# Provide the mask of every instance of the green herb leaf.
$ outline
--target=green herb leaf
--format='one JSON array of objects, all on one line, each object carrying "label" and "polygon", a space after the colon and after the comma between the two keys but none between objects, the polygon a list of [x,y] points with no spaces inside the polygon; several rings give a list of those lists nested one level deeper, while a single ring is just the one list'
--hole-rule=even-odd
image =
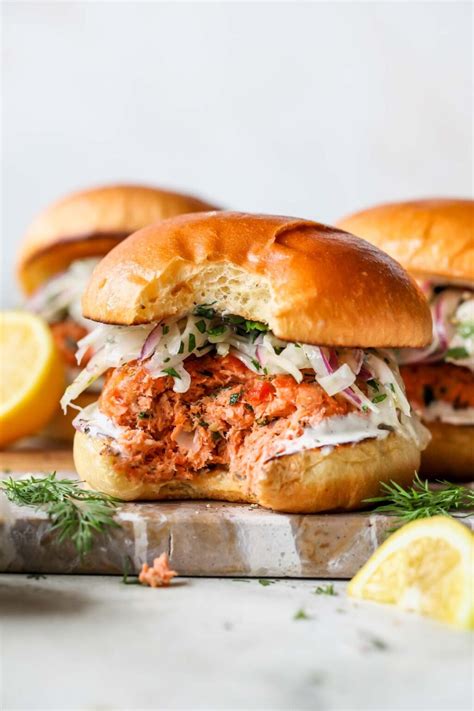
[{"label": "green herb leaf", "polygon": [[166,374],[175,378],[181,379],[181,378],[180,374],[173,368],[171,367],[169,368],[163,369],[162,372]]},{"label": "green herb leaf", "polygon": [[23,479],[15,479],[11,477],[0,482],[0,486],[10,501],[20,506],[28,506],[45,510],[52,524],[51,529],[57,531],[59,541],[71,540],[81,558],[92,549],[94,536],[119,525],[113,517],[120,500],[98,492],[81,488],[79,481],[68,479],[56,479],[56,471],[44,477],[30,477]]},{"label": "green herb leaf", "polygon": [[386,495],[365,500],[364,503],[379,504],[373,511],[397,517],[397,526],[418,519],[430,517],[437,515],[449,515],[457,511],[474,511],[474,491],[460,485],[441,480],[434,482],[439,488],[432,488],[427,480],[422,481],[416,473],[413,485],[405,489],[395,482],[381,483],[381,487]]},{"label": "green herb leaf", "polygon": [[251,359],[251,363],[253,364],[257,371],[259,371],[261,370],[261,366],[258,360],[254,359]]},{"label": "green herb leaf", "polygon": [[367,380],[367,385],[368,385],[372,388],[377,391],[379,390],[379,385],[377,381],[377,380],[372,378],[372,379]]},{"label": "green herb leaf", "polygon": [[243,393],[241,390],[240,392],[234,393],[230,396],[229,400],[229,404],[234,405],[238,403],[243,394]]},{"label": "green herb leaf", "polygon": [[208,334],[211,336],[218,336],[222,335],[225,331],[227,326],[223,325],[219,325],[215,327],[208,330]]},{"label": "green herb leaf", "polygon": [[189,334],[188,343],[188,352],[191,353],[196,347],[196,339],[194,334],[192,333]]},{"label": "green herb leaf", "polygon": [[469,358],[469,354],[466,348],[462,347],[456,347],[447,350],[445,358],[453,359],[453,360]]},{"label": "green herb leaf", "polygon": [[[203,317],[208,319],[212,319],[215,317],[216,313],[215,309],[212,308],[212,304],[203,304],[197,306],[194,310],[194,315]],[[214,303],[216,302],[211,302]]]},{"label": "green herb leaf", "polygon": [[182,340],[180,343],[179,351],[178,349],[178,354],[183,354],[184,352],[184,343]]},{"label": "green herb leaf", "polygon": [[266,587],[271,585],[275,583],[276,582],[275,580],[265,579],[259,579],[258,582],[261,586]]},{"label": "green herb leaf", "polygon": [[295,620],[306,620],[311,619],[301,607],[294,615],[293,618]]},{"label": "green herb leaf", "polygon": [[195,323],[196,327],[200,332],[201,333],[205,333],[207,327],[205,321],[201,320]]},{"label": "green herb leaf", "polygon": [[335,591],[334,586],[333,584],[328,584],[320,586],[319,586],[314,590],[314,594],[321,595],[337,596],[338,593]]},{"label": "green herb leaf", "polygon": [[387,398],[387,395],[385,394],[380,394],[371,399],[374,404],[375,404],[379,403],[383,401]]},{"label": "green herb leaf", "polygon": [[162,324],[162,331],[163,335],[165,335],[169,333],[169,326],[166,324]]},{"label": "green herb leaf", "polygon": [[141,419],[149,419],[151,415],[151,413],[146,411],[140,411],[138,414],[138,418]]}]

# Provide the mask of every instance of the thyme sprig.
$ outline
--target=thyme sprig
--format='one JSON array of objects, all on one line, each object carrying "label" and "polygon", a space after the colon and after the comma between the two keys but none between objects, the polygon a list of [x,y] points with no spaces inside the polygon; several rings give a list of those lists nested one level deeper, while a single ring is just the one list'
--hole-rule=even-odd
[{"label": "thyme sprig", "polygon": [[422,481],[416,473],[412,487],[405,489],[396,482],[382,483],[381,486],[384,492],[383,496],[367,499],[363,503],[378,504],[374,512],[395,516],[401,525],[417,519],[431,517],[437,515],[451,515],[456,512],[464,511],[468,512],[474,510],[474,491],[460,485],[441,480],[434,482],[439,488],[432,488],[427,480]]},{"label": "thyme sprig", "polygon": [[51,530],[57,532],[59,542],[71,540],[80,556],[86,555],[91,549],[95,535],[102,533],[107,529],[119,527],[113,516],[120,500],[99,492],[81,488],[81,482],[70,479],[58,479],[55,471],[43,477],[32,476],[22,479],[15,479],[11,477],[0,482],[0,490],[3,490],[10,501],[20,506],[26,506],[44,510],[51,521]]}]

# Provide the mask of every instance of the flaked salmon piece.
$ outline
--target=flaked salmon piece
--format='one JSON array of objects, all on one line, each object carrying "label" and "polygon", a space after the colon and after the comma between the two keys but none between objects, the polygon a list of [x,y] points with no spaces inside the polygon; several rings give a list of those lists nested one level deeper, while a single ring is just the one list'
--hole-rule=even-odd
[{"label": "flaked salmon piece", "polygon": [[154,588],[159,587],[168,586],[173,578],[179,574],[175,571],[171,570],[167,553],[165,552],[158,557],[154,559],[152,568],[147,563],[143,563],[141,572],[138,577],[140,583]]},{"label": "flaked salmon piece", "polygon": [[[64,362],[71,367],[77,367],[77,364],[75,355],[78,341],[87,335],[88,331],[78,323],[71,319],[67,319],[63,321],[50,324],[50,326],[55,343],[58,350],[61,355]],[[89,351],[84,354],[81,364],[85,366],[90,359],[93,352]]]},{"label": "flaked salmon piece", "polygon": [[443,401],[458,409],[474,407],[474,374],[467,368],[448,363],[442,363],[424,364],[423,363],[401,366],[400,371],[405,384],[407,397],[416,409],[420,409],[427,406],[434,401]]},{"label": "flaked salmon piece", "polygon": [[268,456],[278,451],[277,440],[301,435],[305,425],[315,425],[326,417],[346,415],[356,408],[341,396],[330,397],[315,380],[313,374],[298,384],[291,375],[264,376],[252,372],[233,356],[220,357],[209,355],[199,359],[190,358],[185,365],[191,377],[191,387],[184,393],[174,393],[172,377],[152,378],[142,363],[133,362],[110,372],[99,401],[100,410],[125,431],[119,440],[120,450],[115,466],[129,476],[149,481],[194,478],[202,469],[224,466],[234,470],[239,476],[251,478],[252,474]]}]

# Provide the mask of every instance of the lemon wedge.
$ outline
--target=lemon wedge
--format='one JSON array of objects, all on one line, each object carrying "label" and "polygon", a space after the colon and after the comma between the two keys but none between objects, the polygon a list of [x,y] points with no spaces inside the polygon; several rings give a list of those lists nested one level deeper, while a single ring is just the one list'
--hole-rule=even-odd
[{"label": "lemon wedge", "polygon": [[20,311],[0,312],[0,446],[4,446],[23,436],[34,433],[46,424],[57,409],[59,399],[64,388],[65,379],[63,366],[55,346],[48,324],[39,317],[29,313]]},{"label": "lemon wedge", "polygon": [[449,623],[462,628],[472,627],[474,623],[474,536],[465,525],[447,516],[437,516],[418,520],[405,525],[388,538],[376,551],[348,585],[348,594],[353,597],[394,605],[401,609],[416,612],[442,622]]}]

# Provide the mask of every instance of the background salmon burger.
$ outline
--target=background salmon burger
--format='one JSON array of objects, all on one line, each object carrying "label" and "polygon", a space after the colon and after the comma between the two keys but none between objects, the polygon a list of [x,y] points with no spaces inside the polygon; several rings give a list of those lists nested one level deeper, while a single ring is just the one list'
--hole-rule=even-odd
[{"label": "background salmon burger", "polygon": [[[74,193],[51,205],[36,218],[28,229],[22,243],[18,258],[18,278],[27,300],[27,307],[45,318],[50,324],[56,344],[71,379],[76,373],[75,353],[78,341],[87,334],[91,327],[90,322],[81,315],[80,298],[93,269],[102,256],[131,233],[158,220],[185,213],[214,209],[209,204],[191,196],[138,185],[111,185]],[[72,438],[74,431],[64,416],[59,416],[50,426],[51,433],[58,437]],[[81,403],[86,404],[96,398],[91,393],[83,393]]]},{"label": "background salmon burger", "polygon": [[338,226],[349,230],[388,252],[413,274],[423,290],[432,310],[433,322],[433,333],[430,345],[426,349],[402,351],[398,356],[409,399],[431,431],[432,439],[422,458],[422,471],[425,475],[463,480],[474,477],[474,200],[438,199],[397,203],[379,206],[353,215],[341,221]]},{"label": "background salmon burger", "polygon": [[430,312],[421,291],[401,267],[377,249],[351,235],[317,223],[293,218],[224,212],[179,216],[139,231],[114,248],[97,266],[83,296],[83,315],[101,324],[79,343],[78,360],[89,351],[93,353],[86,367],[66,392],[61,404],[65,407],[96,379],[106,373],[106,382],[98,401],[77,414],[74,456],[78,474],[93,487],[124,499],[204,498],[257,503],[278,511],[310,512],[359,507],[364,499],[377,494],[383,481],[411,482],[427,435],[411,411],[390,347],[424,347],[432,337]]}]

